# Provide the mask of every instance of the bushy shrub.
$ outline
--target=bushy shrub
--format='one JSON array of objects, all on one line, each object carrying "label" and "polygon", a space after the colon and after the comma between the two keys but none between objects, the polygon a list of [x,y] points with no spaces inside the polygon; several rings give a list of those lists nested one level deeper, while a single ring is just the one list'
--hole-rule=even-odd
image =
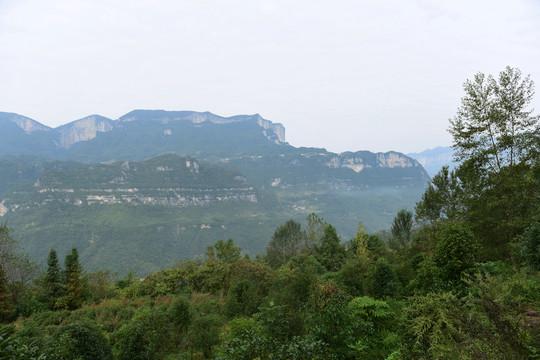
[{"label": "bushy shrub", "polygon": [[4,334],[0,336],[0,359],[13,360],[44,360],[46,359],[45,355],[41,353],[37,347],[29,347],[13,337],[8,336]]},{"label": "bushy shrub", "polygon": [[49,358],[59,360],[71,360],[75,359],[82,360],[112,360],[112,355],[111,348],[108,340],[104,333],[94,324],[89,322],[82,322],[80,323],[73,323],[60,327],[52,336],[46,352]]}]

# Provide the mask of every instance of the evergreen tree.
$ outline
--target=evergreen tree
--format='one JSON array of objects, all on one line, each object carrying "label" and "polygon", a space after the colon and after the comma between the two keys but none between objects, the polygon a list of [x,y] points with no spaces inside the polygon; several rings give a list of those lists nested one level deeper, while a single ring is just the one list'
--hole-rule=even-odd
[{"label": "evergreen tree", "polygon": [[57,307],[61,307],[73,310],[81,306],[82,302],[82,285],[81,274],[82,270],[79,261],[79,257],[77,249],[73,248],[71,253],[67,254],[65,260],[64,282],[65,286],[65,294],[57,303]]},{"label": "evergreen tree", "polygon": [[316,259],[329,271],[338,271],[341,267],[345,259],[345,255],[346,251],[344,245],[341,244],[336,229],[331,225],[329,224],[325,226],[324,233],[321,243],[321,245],[317,250],[317,254]]},{"label": "evergreen tree", "polygon": [[49,253],[47,261],[47,265],[48,265],[45,277],[45,291],[49,304],[49,308],[53,309],[57,301],[63,294],[63,287],[61,275],[61,271],[58,260],[56,251],[52,248]]}]

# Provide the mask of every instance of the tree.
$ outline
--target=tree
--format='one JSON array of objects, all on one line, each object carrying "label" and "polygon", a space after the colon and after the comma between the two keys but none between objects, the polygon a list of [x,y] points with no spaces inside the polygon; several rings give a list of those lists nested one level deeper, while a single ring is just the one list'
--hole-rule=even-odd
[{"label": "tree", "polygon": [[304,242],[305,236],[304,232],[301,229],[301,224],[291,219],[277,228],[275,231],[267,249],[267,256],[269,264],[274,268],[276,268],[283,264],[293,256],[301,253]]},{"label": "tree", "polygon": [[348,304],[351,299],[334,282],[319,280],[318,279],[313,282],[309,301],[306,306],[306,327],[308,331],[309,337],[316,341],[321,341],[328,345],[328,352],[333,358],[342,359],[353,358],[354,353],[351,349],[350,344],[354,343],[353,315],[352,311]]},{"label": "tree", "polygon": [[233,283],[230,288],[224,306],[224,314],[230,318],[241,316],[250,316],[257,312],[258,306],[260,305],[261,299],[256,296],[254,284],[249,280],[244,279]]},{"label": "tree", "polygon": [[338,271],[341,267],[345,259],[345,255],[346,251],[344,245],[342,245],[338,236],[336,228],[329,224],[324,227],[324,234],[320,246],[317,250],[316,257],[319,262],[329,271]]},{"label": "tree", "polygon": [[420,201],[416,204],[415,211],[417,221],[426,222],[433,224],[443,220],[455,220],[461,211],[461,195],[462,193],[458,176],[454,170],[450,171],[448,166],[443,166],[441,170],[432,178]]},{"label": "tree", "polygon": [[48,256],[47,263],[48,267],[45,276],[45,293],[47,300],[50,309],[53,309],[55,305],[57,300],[63,295],[63,290],[64,290],[61,277],[61,269],[60,269],[56,251],[53,249],[51,249]]},{"label": "tree", "polygon": [[399,249],[405,247],[410,241],[412,237],[413,216],[412,212],[405,209],[400,209],[397,214],[393,221],[391,228],[392,237],[391,241],[389,245],[395,249]]},{"label": "tree", "polygon": [[217,241],[214,245],[208,246],[206,254],[209,259],[215,259],[219,261],[232,262],[239,260],[242,249],[234,246],[233,240],[230,237],[226,242],[222,240]]},{"label": "tree", "polygon": [[321,240],[324,234],[324,230],[327,223],[320,217],[314,213],[312,213],[306,217],[307,224],[306,239],[305,249],[304,250],[308,252],[312,252],[316,247],[320,245]]},{"label": "tree", "polygon": [[373,295],[377,298],[383,298],[389,296],[395,296],[398,290],[399,281],[397,276],[391,265],[389,264],[387,260],[383,258],[379,258],[375,264],[375,267],[372,279],[372,289]]},{"label": "tree", "polygon": [[351,241],[349,249],[354,254],[352,255],[367,259],[369,252],[369,236],[367,232],[367,228],[360,221],[359,224],[356,235]]},{"label": "tree", "polygon": [[539,116],[533,116],[529,106],[534,96],[534,84],[529,76],[523,78],[519,69],[508,67],[499,74],[498,79],[478,72],[472,81],[467,80],[464,85],[465,95],[462,99],[457,115],[451,120],[449,129],[454,141],[455,159],[462,162],[457,171],[464,193],[463,203],[466,208],[467,221],[475,233],[494,246],[486,249],[499,257],[508,256],[509,249],[506,245],[530,223],[533,210],[538,199],[538,184],[532,172],[532,167],[540,161],[540,135]]},{"label": "tree", "polygon": [[453,137],[454,143],[455,156],[458,161],[473,161],[482,169],[492,172],[499,172],[506,166],[513,166],[523,161],[529,161],[535,154],[540,129],[538,127],[539,116],[532,116],[532,110],[527,109],[534,96],[534,84],[529,75],[522,80],[521,70],[508,67],[499,74],[498,81],[490,75],[486,76],[481,73],[476,74],[473,81],[467,80],[464,84],[465,95],[461,101],[461,105],[455,118],[450,121],[451,125],[449,130]]},{"label": "tree", "polygon": [[65,295],[57,301],[57,307],[73,310],[79,308],[82,303],[82,283],[81,276],[82,270],[79,261],[79,257],[77,249],[73,248],[71,253],[67,254],[65,260],[64,282],[65,284]]},{"label": "tree", "polygon": [[201,316],[193,321],[191,332],[191,336],[193,348],[202,351],[203,355],[205,359],[210,359],[212,355],[214,346],[220,343],[220,328],[222,325],[222,319],[217,315],[211,314],[206,316]]},{"label": "tree", "polygon": [[459,286],[462,277],[467,270],[473,267],[479,248],[472,233],[461,225],[453,223],[449,223],[444,225],[439,234],[439,240],[432,258],[439,269],[440,279],[451,289]]},{"label": "tree", "polygon": [[354,298],[348,305],[353,314],[353,320],[355,324],[355,342],[351,347],[358,351],[358,358],[363,359],[387,359],[391,353],[395,351],[398,347],[398,337],[396,333],[399,323],[396,315],[392,310],[389,304],[382,300],[377,300],[367,296]]}]

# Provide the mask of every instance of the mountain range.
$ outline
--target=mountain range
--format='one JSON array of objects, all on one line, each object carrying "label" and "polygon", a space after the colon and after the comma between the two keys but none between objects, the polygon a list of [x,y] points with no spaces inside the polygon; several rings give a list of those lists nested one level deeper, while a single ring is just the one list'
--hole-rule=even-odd
[{"label": "mountain range", "polygon": [[449,166],[450,169],[454,168],[457,164],[453,158],[453,149],[450,147],[441,147],[443,146],[431,149],[427,149],[421,152],[417,153],[409,153],[406,155],[416,160],[422,165],[429,175],[431,178],[444,166]]},{"label": "mountain range", "polygon": [[10,113],[0,113],[0,216],[15,229],[14,235],[32,256],[43,261],[52,246],[62,254],[76,245],[86,266],[123,272],[133,269],[138,273],[147,273],[195,256],[202,256],[207,245],[230,237],[251,255],[263,252],[277,226],[290,218],[302,220],[313,211],[336,226],[344,241],[355,235],[359,220],[371,231],[386,229],[399,209],[412,208],[429,181],[429,175],[417,160],[398,152],[374,153],[367,151],[333,153],[321,148],[297,148],[286,143],[284,126],[264,119],[259,114],[222,117],[207,112],[147,110],[135,110],[115,120],[93,115],[53,129],[27,117]]}]

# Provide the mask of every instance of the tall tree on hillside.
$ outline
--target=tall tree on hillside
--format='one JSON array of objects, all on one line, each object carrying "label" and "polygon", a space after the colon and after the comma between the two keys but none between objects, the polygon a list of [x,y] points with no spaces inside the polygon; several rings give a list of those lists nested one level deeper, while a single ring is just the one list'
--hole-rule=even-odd
[{"label": "tall tree on hillside", "polygon": [[344,245],[341,243],[336,230],[332,225],[329,224],[324,227],[324,234],[320,246],[317,250],[316,257],[319,262],[329,271],[338,271],[341,267],[345,259],[346,250]]},{"label": "tall tree on hillside", "polygon": [[61,270],[59,264],[56,251],[53,249],[51,249],[48,256],[47,263],[47,268],[45,276],[45,291],[49,305],[51,309],[55,306],[56,302],[63,294],[64,288],[62,282]]},{"label": "tall tree on hillside", "polygon": [[301,229],[301,224],[291,219],[286,222],[277,228],[267,248],[267,258],[270,265],[274,268],[276,268],[282,265],[292,257],[302,252],[305,236],[304,232]]},{"label": "tall tree on hillside", "polygon": [[390,242],[390,246],[395,249],[400,249],[407,245],[410,241],[412,237],[413,216],[412,212],[405,209],[400,209],[397,214],[393,221],[391,228],[392,237]]},{"label": "tall tree on hillside", "polygon": [[464,84],[465,95],[461,100],[461,105],[455,118],[450,121],[451,125],[449,130],[453,137],[454,143],[455,156],[458,161],[473,162],[482,170],[498,173],[506,166],[511,167],[524,161],[530,161],[534,156],[538,156],[539,116],[532,116],[533,109],[528,109],[534,95],[534,82],[527,75],[523,80],[520,69],[508,67],[499,74],[497,81],[491,74],[486,77],[483,73],[476,74],[473,81],[467,80]]},{"label": "tall tree on hillside", "polygon": [[316,247],[320,245],[322,238],[324,234],[324,229],[327,224],[325,220],[314,213],[312,213],[306,217],[307,224],[306,235],[306,242],[305,247],[306,252],[312,252]]},{"label": "tall tree on hillside", "polygon": [[65,289],[65,296],[59,300],[61,300],[61,306],[65,307],[71,310],[79,308],[82,303],[82,283],[81,276],[82,270],[79,261],[79,257],[77,249],[73,247],[71,253],[67,254],[65,260],[65,271],[64,275]]},{"label": "tall tree on hillside", "polygon": [[463,163],[457,171],[464,193],[463,201],[466,208],[468,224],[480,238],[491,245],[488,250],[495,252],[500,256],[506,256],[509,248],[505,246],[529,224],[538,199],[538,188],[532,170],[540,161],[540,135],[539,116],[533,116],[530,104],[534,95],[534,84],[528,75],[523,78],[520,70],[508,67],[496,78],[479,73],[471,80],[467,80],[464,85],[465,95],[461,101],[461,105],[455,118],[451,120],[449,129],[454,141],[455,158]]},{"label": "tall tree on hillside", "polygon": [[213,245],[207,246],[206,256],[210,259],[231,263],[236,261],[240,259],[240,255],[243,250],[239,247],[235,247],[233,241],[230,237],[227,241],[219,240]]},{"label": "tall tree on hillside", "polygon": [[448,166],[443,166],[441,170],[432,178],[428,187],[422,196],[422,200],[417,203],[415,208],[416,220],[420,222],[426,222],[434,224],[443,220],[455,220],[462,211],[461,201],[462,191],[457,173],[454,170],[450,171]]}]

